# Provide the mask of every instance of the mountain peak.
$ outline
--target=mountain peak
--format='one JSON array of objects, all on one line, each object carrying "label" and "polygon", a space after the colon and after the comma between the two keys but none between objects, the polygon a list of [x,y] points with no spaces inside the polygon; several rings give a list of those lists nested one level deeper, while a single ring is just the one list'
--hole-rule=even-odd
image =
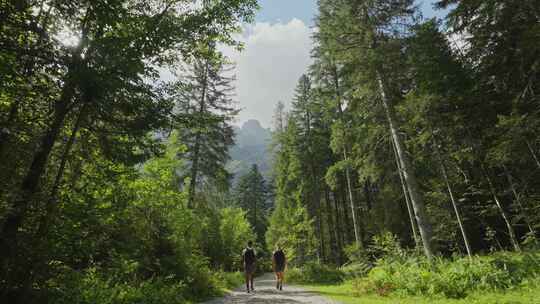
[{"label": "mountain peak", "polygon": [[242,126],[243,131],[244,130],[249,129],[263,129],[259,121],[254,119],[249,119],[251,120],[247,120]]},{"label": "mountain peak", "polygon": [[250,170],[255,163],[264,176],[269,176],[270,168],[270,155],[268,151],[268,145],[271,141],[272,135],[269,129],[263,128],[258,120],[250,119],[243,123],[241,128],[236,127],[235,130],[236,135],[235,140],[235,145],[230,150],[231,161],[228,168],[235,176],[241,176]]}]

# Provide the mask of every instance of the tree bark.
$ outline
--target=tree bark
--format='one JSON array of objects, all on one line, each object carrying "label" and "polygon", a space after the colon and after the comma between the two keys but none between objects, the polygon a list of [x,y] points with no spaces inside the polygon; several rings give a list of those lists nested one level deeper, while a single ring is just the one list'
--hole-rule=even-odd
[{"label": "tree bark", "polygon": [[348,205],[347,192],[346,185],[345,187],[341,187],[342,192],[341,192],[339,197],[340,199],[340,204],[342,207],[343,219],[344,219],[342,223],[343,227],[342,227],[345,235],[344,236],[344,244],[349,244],[350,242],[354,242],[354,230],[352,236],[350,229],[352,222],[351,218],[349,214],[350,208]]},{"label": "tree bark", "polygon": [[540,169],[540,161],[530,142],[531,141],[526,140],[526,143],[530,153],[534,160],[538,168]]},{"label": "tree bark", "polygon": [[398,133],[397,122],[393,108],[388,99],[381,72],[377,70],[377,80],[379,87],[379,91],[382,102],[385,109],[389,126],[403,172],[404,178],[408,188],[411,200],[422,241],[425,254],[430,260],[433,258],[432,235],[432,229],[427,214],[422,195],[421,195],[412,164],[407,155],[404,146]]},{"label": "tree bark", "polygon": [[404,196],[409,216],[411,228],[416,247],[419,248],[420,244],[421,244],[420,239],[418,235],[417,226],[410,201],[409,194],[407,190],[407,187],[404,180],[403,173],[399,160],[396,149],[395,144],[393,140],[390,141],[392,146],[397,167]]},{"label": "tree bark", "polygon": [[54,144],[63,126],[64,121],[69,111],[69,104],[74,95],[75,90],[69,82],[64,89],[61,98],[55,105],[53,121],[51,125],[45,134],[41,139],[41,143],[33,159],[30,167],[22,182],[20,199],[15,201],[12,212],[7,216],[2,228],[2,238],[7,239],[11,239],[18,229],[30,201],[39,188],[39,181],[43,174]]},{"label": "tree bark", "polygon": [[503,163],[503,168],[512,192],[514,196],[515,201],[519,206],[522,215],[525,221],[532,236],[536,237],[536,233],[531,223],[530,219],[527,215],[527,211],[523,205],[520,198],[513,181],[513,179],[509,172],[508,168]]},{"label": "tree bark", "polygon": [[190,181],[188,195],[188,201],[187,205],[189,209],[193,209],[194,207],[194,200],[196,189],[197,180],[198,176],[199,165],[200,143],[199,145],[200,137],[201,136],[196,136],[196,141],[193,153],[192,164],[190,175]]},{"label": "tree bark", "polygon": [[75,139],[80,128],[85,118],[86,112],[88,105],[86,102],[81,108],[71,132],[71,134],[66,144],[60,160],[60,164],[53,183],[46,208],[46,212],[44,216],[42,216],[36,234],[38,239],[44,239],[50,226],[50,223],[55,212],[57,205],[56,201],[58,193],[70,153],[75,142]]},{"label": "tree bark", "polygon": [[[201,131],[200,125],[195,136],[195,145],[193,153],[192,162],[191,172],[190,177],[191,178],[189,191],[188,192],[188,201],[187,205],[190,209],[194,208],[194,199],[196,190],[196,186],[198,175],[199,167],[200,149]],[[202,89],[200,102],[199,107],[199,114],[202,115],[205,109],[208,81],[209,65],[208,58],[205,63],[205,67],[203,79],[203,85]],[[197,123],[201,123],[200,121]]]},{"label": "tree bark", "polygon": [[371,192],[372,186],[371,188],[371,183],[369,178],[367,178],[364,183],[364,194],[366,201],[366,206],[368,211],[370,211],[371,210],[373,206],[373,202]]},{"label": "tree bark", "polygon": [[508,232],[511,242],[513,246],[516,251],[521,252],[521,248],[517,239],[515,232],[511,223],[510,218],[506,211],[504,209],[496,193],[495,188],[483,164],[481,164],[481,168],[484,175],[488,183],[489,189],[494,200],[496,204],[507,227]]},{"label": "tree bark", "polygon": [[[308,165],[311,172],[311,177],[310,179],[313,187],[311,195],[311,201],[309,205],[309,212],[311,217],[316,217],[315,233],[319,239],[319,245],[316,250],[317,258],[320,260],[324,260],[324,239],[322,227],[320,201],[321,197],[318,188],[318,174],[314,162],[315,158],[312,147],[313,146],[311,132],[311,113],[309,107],[306,107],[305,116],[306,118],[305,123],[306,135],[307,147],[309,159]],[[309,92],[305,91],[303,94],[308,98]]]},{"label": "tree bark", "polygon": [[435,148],[437,156],[445,182],[453,207],[459,226],[464,242],[467,252],[468,256],[472,258],[472,252],[467,235],[462,222],[462,218],[459,209],[455,200],[452,188],[449,179],[446,168],[442,159],[442,156],[439,149],[437,141],[435,141]]},{"label": "tree bark", "polygon": [[336,241],[339,253],[338,256],[339,261],[337,265],[341,264],[342,260],[342,250],[344,246],[344,234],[342,229],[343,219],[342,220],[340,209],[338,196],[337,196],[336,192],[333,192],[334,212],[335,212],[336,224]]},{"label": "tree bark", "polygon": [[[356,211],[356,206],[353,195],[350,174],[350,172],[347,163],[347,167],[345,171],[347,184],[347,191],[350,204],[353,225],[354,231],[355,242],[359,248],[362,248],[361,235],[358,222]],[[344,161],[347,161],[346,157]]]},{"label": "tree bark", "polygon": [[333,257],[335,265],[339,265],[340,261],[338,255],[337,242],[338,236],[337,234],[338,228],[333,224],[337,222],[337,218],[335,221],[333,217],[334,214],[330,200],[330,196],[327,188],[325,186],[325,200],[327,219],[327,223],[329,238],[330,257]]},{"label": "tree bark", "polygon": [[[348,162],[347,148],[346,139],[346,133],[344,129],[343,132],[344,144],[343,151],[343,159],[346,164],[345,171],[346,180],[347,184],[347,189],[352,215],[354,234],[356,244],[360,249],[363,246],[361,237],[361,233],[359,227],[356,210],[356,206],[353,195],[352,188],[352,184],[350,174],[350,170]],[[339,78],[336,66],[333,66],[334,78],[334,83],[336,92],[337,108],[339,116],[339,120],[343,123],[343,114],[341,98],[340,89]]]},{"label": "tree bark", "polygon": [[41,143],[36,153],[35,153],[30,167],[23,179],[20,189],[20,196],[15,198],[12,205],[13,206],[2,224],[0,236],[0,278],[9,278],[12,283],[17,284],[22,284],[24,289],[27,278],[26,270],[14,264],[15,259],[19,256],[19,243],[18,236],[20,228],[26,215],[27,209],[34,198],[40,187],[40,180],[44,173],[50,155],[53,147],[62,128],[66,117],[70,110],[70,103],[75,93],[74,85],[68,81],[64,86],[61,97],[55,104],[52,124],[41,139]]}]

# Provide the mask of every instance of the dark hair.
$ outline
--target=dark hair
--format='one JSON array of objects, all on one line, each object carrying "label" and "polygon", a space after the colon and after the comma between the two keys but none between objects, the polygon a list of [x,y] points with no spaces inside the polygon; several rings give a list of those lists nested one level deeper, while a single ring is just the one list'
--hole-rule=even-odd
[{"label": "dark hair", "polygon": [[248,241],[248,243],[247,243],[249,247],[252,247],[253,243],[252,241]]}]

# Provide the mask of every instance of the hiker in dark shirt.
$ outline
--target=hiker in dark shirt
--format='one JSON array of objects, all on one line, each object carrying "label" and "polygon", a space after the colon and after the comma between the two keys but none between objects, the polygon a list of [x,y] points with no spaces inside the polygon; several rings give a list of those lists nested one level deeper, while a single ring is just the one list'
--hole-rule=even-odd
[{"label": "hiker in dark shirt", "polygon": [[246,281],[247,292],[254,291],[253,281],[253,277],[256,270],[256,255],[255,251],[252,247],[254,242],[250,241],[249,240],[247,248],[243,249],[242,256],[243,262]]},{"label": "hiker in dark shirt", "polygon": [[281,290],[282,290],[283,286],[284,272],[287,264],[286,257],[284,253],[279,244],[276,245],[276,249],[274,252],[272,256],[272,260],[273,270],[276,276],[276,289]]}]

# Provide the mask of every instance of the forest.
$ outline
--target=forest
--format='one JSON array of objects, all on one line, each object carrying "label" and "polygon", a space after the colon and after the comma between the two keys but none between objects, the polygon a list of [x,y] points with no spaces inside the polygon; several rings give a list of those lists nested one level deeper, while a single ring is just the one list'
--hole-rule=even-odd
[{"label": "forest", "polygon": [[[343,292],[342,303],[392,303],[395,296],[407,303],[436,303],[429,299],[465,301],[439,303],[494,303],[508,292],[508,303],[532,303],[540,297],[540,107],[540,5],[534,0],[439,0],[436,6],[449,12],[444,20],[423,18],[414,0],[319,0],[314,33],[313,63],[299,80],[290,108],[280,101],[275,110],[271,144],[272,164],[268,178],[255,163],[237,177],[226,169],[235,140],[235,119],[239,111],[234,94],[234,63],[221,52],[222,46],[243,49],[237,35],[245,24],[252,22],[258,7],[257,0],[8,0],[0,2],[0,301],[6,303],[192,303],[220,295],[242,284],[242,250],[250,239],[256,242],[259,273],[270,272],[270,254],[277,243],[285,250],[289,264],[287,282],[302,284],[330,297]],[[373,302],[355,302],[365,297]]]}]

